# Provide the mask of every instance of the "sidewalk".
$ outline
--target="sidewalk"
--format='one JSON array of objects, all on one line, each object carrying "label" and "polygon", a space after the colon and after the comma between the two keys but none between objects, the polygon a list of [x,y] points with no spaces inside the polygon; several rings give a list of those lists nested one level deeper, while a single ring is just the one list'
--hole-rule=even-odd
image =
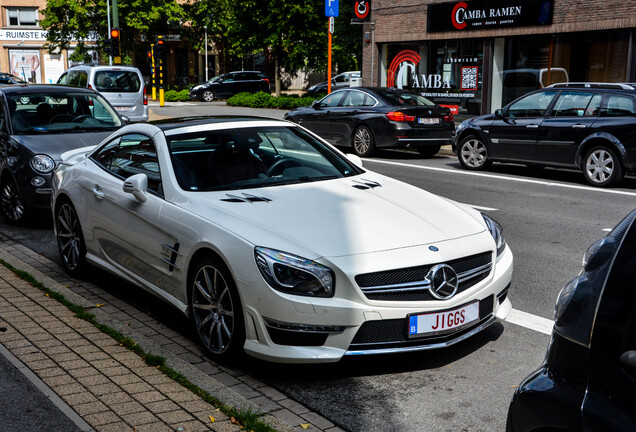
[{"label": "sidewalk", "polygon": [[[40,289],[19,278],[4,265],[0,265],[0,351],[5,348],[29,369],[89,426],[80,430],[113,431],[240,431],[240,426],[231,423],[226,415],[157,369],[144,363],[140,357],[88,322],[75,317],[74,313]],[[293,400],[238,368],[230,368],[215,364],[203,352],[196,342],[168,327],[162,322],[113,295],[109,290],[117,293],[117,287],[103,289],[90,282],[69,278],[59,265],[0,233],[0,259],[14,268],[25,272],[54,293],[59,293],[68,301],[83,308],[95,316],[96,321],[132,340],[147,353],[164,358],[167,366],[226,406],[261,415],[260,421],[277,431],[342,432],[339,428],[320,415]]]}]

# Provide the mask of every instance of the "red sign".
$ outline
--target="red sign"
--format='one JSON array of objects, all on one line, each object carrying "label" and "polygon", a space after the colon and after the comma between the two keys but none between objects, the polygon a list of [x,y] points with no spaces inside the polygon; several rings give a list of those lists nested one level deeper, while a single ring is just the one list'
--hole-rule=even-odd
[{"label": "red sign", "polygon": [[369,0],[355,0],[353,7],[353,14],[352,21],[357,22],[363,22],[370,21],[371,1]]},{"label": "red sign", "polygon": [[459,113],[459,105],[454,105],[438,104],[442,107],[450,108],[451,114],[456,115]]}]

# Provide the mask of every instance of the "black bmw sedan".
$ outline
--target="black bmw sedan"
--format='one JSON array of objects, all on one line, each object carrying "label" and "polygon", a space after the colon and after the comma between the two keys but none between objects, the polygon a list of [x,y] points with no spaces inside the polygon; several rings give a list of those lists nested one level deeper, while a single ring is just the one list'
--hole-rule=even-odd
[{"label": "black bmw sedan", "polygon": [[50,214],[51,180],[54,170],[61,160],[62,153],[73,149],[96,145],[115,130],[124,125],[124,120],[100,94],[90,89],[53,85],[9,85],[0,87],[0,212],[8,223],[21,223],[32,213]]},{"label": "black bmw sedan", "polygon": [[607,236],[593,244],[584,255],[582,272],[563,288],[557,299],[554,328],[544,364],[523,381],[514,394],[509,410],[506,432],[555,431],[565,432],[592,431],[635,431],[636,427],[636,292],[633,285],[636,274],[636,211],[632,211]]},{"label": "black bmw sedan", "polygon": [[451,145],[455,127],[450,109],[437,105],[419,94],[404,90],[392,88],[369,88],[357,87],[338,90],[313,103],[312,106],[297,108],[287,113],[284,118],[299,124],[310,130],[336,146],[351,147],[357,155],[364,157],[372,155],[376,148],[413,147],[424,157],[434,156],[442,145]]}]

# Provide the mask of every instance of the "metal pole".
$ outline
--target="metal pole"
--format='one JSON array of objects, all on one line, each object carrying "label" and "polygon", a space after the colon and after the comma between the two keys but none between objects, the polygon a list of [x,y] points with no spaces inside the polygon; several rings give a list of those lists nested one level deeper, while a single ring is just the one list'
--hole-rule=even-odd
[{"label": "metal pole", "polygon": [[[110,39],[111,26],[110,15],[110,0],[107,0],[107,21],[108,33],[107,33]],[[112,61],[113,61],[112,57],[112,53],[109,53],[109,65],[113,66],[112,65]]]},{"label": "metal pole", "polygon": [[208,81],[208,51],[207,32],[207,26],[204,26],[205,34],[205,48],[204,46],[205,52],[205,80]]},{"label": "metal pole", "polygon": [[332,71],[331,73],[332,65],[332,29],[334,17],[330,17],[329,19],[328,40],[328,63],[327,67],[328,69],[328,93],[331,93],[331,81]]}]

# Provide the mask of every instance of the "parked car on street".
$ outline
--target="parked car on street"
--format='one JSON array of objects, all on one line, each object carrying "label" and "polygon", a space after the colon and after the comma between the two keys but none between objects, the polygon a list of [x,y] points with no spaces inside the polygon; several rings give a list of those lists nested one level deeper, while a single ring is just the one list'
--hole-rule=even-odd
[{"label": "parked car on street", "polygon": [[17,84],[26,84],[26,81],[16,76],[9,73],[0,73],[0,85]]},{"label": "parked car on street", "polygon": [[492,114],[466,120],[458,126],[455,150],[462,167],[472,170],[484,170],[494,162],[518,162],[530,165],[575,168],[581,170],[587,182],[595,186],[607,186],[620,182],[625,174],[636,171],[636,86],[627,84],[591,83],[567,83],[552,85],[524,96]]},{"label": "parked car on street", "polygon": [[581,273],[563,288],[556,302],[554,327],[544,364],[522,382],[515,392],[509,408],[506,431],[511,432],[552,431],[574,432],[583,431],[636,431],[636,315],[636,291],[633,286],[636,275],[636,211],[633,211],[605,237],[592,245],[585,254]]},{"label": "parked car on street", "polygon": [[148,120],[148,105],[145,81],[139,69],[131,66],[85,65],[75,65],[61,75],[57,82],[59,84],[91,88],[101,93],[120,114],[124,115],[132,122],[144,122]]},{"label": "parked car on street", "polygon": [[60,161],[62,153],[72,149],[94,145],[123,125],[123,120],[109,103],[99,94],[93,90],[52,85],[22,85],[18,86],[0,86],[0,211],[8,223],[18,223],[25,221],[26,215],[50,208],[51,192],[51,179],[55,168]]},{"label": "parked car on street", "polygon": [[[331,90],[333,91],[338,89],[350,87],[354,79],[358,79],[361,78],[361,71],[348,71],[343,73],[339,74],[332,78],[332,83]],[[328,93],[328,82],[327,81],[310,86],[307,92],[308,95],[313,95],[324,94]]]},{"label": "parked car on street", "polygon": [[391,88],[357,88],[337,90],[317,101],[311,106],[298,108],[287,113],[284,118],[299,124],[314,132],[333,145],[349,147],[359,156],[370,156],[379,148],[412,147],[425,157],[433,156],[439,151],[441,145],[451,145],[455,128],[452,115],[449,108],[442,107],[419,95],[406,90]]},{"label": "parked car on street", "polygon": [[361,168],[360,157],[346,156],[310,132],[290,122],[263,118],[222,116],[179,119],[124,126],[91,152],[69,153],[56,171],[53,189],[54,226],[62,262],[68,272],[75,275],[95,264],[161,297],[193,320],[195,332],[210,355],[220,361],[245,352],[263,359],[284,362],[335,362],[347,355],[384,354],[446,347],[476,334],[512,310],[508,296],[514,259],[497,222],[472,208]]},{"label": "parked car on street", "polygon": [[192,100],[198,100],[210,102],[216,99],[225,99],[242,92],[256,93],[263,92],[270,93],[270,84],[266,74],[258,71],[234,71],[213,78],[206,82],[201,83],[192,87],[189,92],[189,98]]}]

